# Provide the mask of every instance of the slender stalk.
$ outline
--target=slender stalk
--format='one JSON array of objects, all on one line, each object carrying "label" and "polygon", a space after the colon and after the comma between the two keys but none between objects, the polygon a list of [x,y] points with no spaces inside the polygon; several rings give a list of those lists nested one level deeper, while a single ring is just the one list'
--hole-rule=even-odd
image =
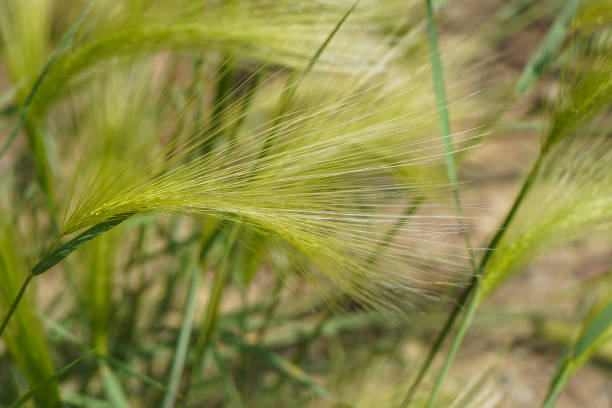
[{"label": "slender stalk", "polygon": [[564,362],[563,366],[560,371],[554,379],[552,384],[546,397],[542,405],[542,408],[554,408],[559,397],[561,391],[569,379],[571,375],[572,370],[572,366],[569,360]]},{"label": "slender stalk", "polygon": [[[426,0],[426,13],[428,25],[428,34],[430,49],[430,54],[436,100],[438,111],[440,131],[445,151],[445,163],[449,180],[452,186],[456,210],[459,217],[461,228],[468,252],[473,275],[472,283],[477,281],[480,271],[476,264],[475,255],[470,240],[469,234],[463,220],[463,213],[458,186],[458,180],[454,158],[448,109],[442,67],[438,42],[438,37],[434,14],[434,6],[431,0]],[[459,312],[460,308],[465,302],[471,290],[466,290],[459,299],[459,304],[452,312],[442,331],[436,340],[426,360],[404,400],[404,404],[408,405],[413,395],[429,367],[433,359],[449,332]]]},{"label": "slender stalk", "polygon": [[181,376],[187,355],[187,351],[189,346],[189,341],[197,297],[196,295],[200,280],[200,270],[192,265],[191,280],[186,302],[183,320],[170,373],[168,384],[168,389],[164,397],[162,404],[162,408],[171,408],[174,404]]},{"label": "slender stalk", "polygon": [[[436,340],[429,354],[427,359],[409,393],[407,403],[429,368],[436,354],[453,325],[457,317],[467,301],[471,293],[476,290],[468,305],[464,318],[445,361],[444,365],[433,392],[431,403],[435,402],[436,395],[444,381],[447,372],[468,328],[471,323],[476,308],[482,299],[483,294],[479,285],[481,275],[474,275],[469,285],[464,291],[440,334]],[[485,271],[492,254],[499,244],[535,180],[541,166],[542,160],[544,156],[540,155],[535,163],[502,224],[490,242],[483,257],[479,266],[479,271]]]},{"label": "slender stalk", "polygon": [[207,307],[205,317],[202,324],[196,350],[195,360],[194,360],[196,376],[201,375],[201,362],[207,347],[215,331],[218,315],[218,311],[221,303],[230,269],[229,261],[230,255],[234,247],[235,239],[239,229],[238,225],[234,225],[226,243],[220,266],[216,272],[214,279],[210,297]]},{"label": "slender stalk", "polygon": [[433,80],[439,119],[440,133],[444,148],[445,156],[445,164],[449,180],[451,184],[457,213],[468,252],[471,266],[474,274],[478,273],[475,257],[471,244],[469,235],[463,219],[463,212],[458,185],[458,179],[453,150],[448,105],[446,95],[442,63],[440,55],[438,36],[434,13],[434,7],[431,0],[426,0],[426,10],[428,26],[428,33]]},{"label": "slender stalk", "polygon": [[482,297],[482,287],[477,284],[476,290],[469,304],[454,340],[448,353],[441,371],[437,378],[436,383],[428,401],[427,408],[432,408],[434,405],[445,378],[448,373],[451,364],[454,359],[469,326],[472,321],[478,306]]},{"label": "slender stalk", "polygon": [[[415,392],[431,365],[435,356],[438,352],[464,306],[472,293],[478,286],[481,277],[484,272],[494,250],[499,244],[527,193],[531,188],[539,171],[546,148],[544,147],[517,196],[503,223],[491,240],[484,255],[469,284],[460,296],[454,308],[433,344],[427,357],[401,405],[408,406]],[[433,403],[459,346],[472,319],[476,308],[482,297],[482,293],[479,289],[472,298],[468,306],[466,314],[448,355],[441,373],[437,380],[430,403]],[[430,23],[430,44],[437,44],[437,36],[435,30],[431,0],[427,0],[427,12]],[[435,59],[439,59],[439,54],[432,51],[432,64],[435,64]],[[441,118],[441,126],[446,125]]]},{"label": "slender stalk", "polygon": [[58,263],[79,247],[103,233],[113,228],[132,215],[131,213],[116,217],[98,224],[92,227],[71,240],[63,244],[54,250],[50,251],[43,259],[32,268],[30,272],[12,304],[0,327],[0,337],[9,322],[26,289],[33,277],[43,273]]},{"label": "slender stalk", "polygon": [[20,301],[24,294],[27,287],[35,274],[29,273],[16,296],[9,309],[0,327],[0,337],[1,337],[10,320],[11,317],[14,313]]},{"label": "slender stalk", "polygon": [[222,356],[219,354],[213,342],[211,345],[211,349],[213,356],[223,380],[224,387],[229,398],[229,406],[235,408],[241,408],[244,406],[241,399],[239,392],[225,363]]}]

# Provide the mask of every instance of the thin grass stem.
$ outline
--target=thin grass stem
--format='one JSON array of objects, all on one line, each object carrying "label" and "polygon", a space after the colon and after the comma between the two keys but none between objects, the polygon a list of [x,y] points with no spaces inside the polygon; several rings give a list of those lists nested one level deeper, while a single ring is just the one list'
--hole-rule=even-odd
[{"label": "thin grass stem", "polygon": [[29,273],[26,278],[15,298],[10,307],[0,327],[0,337],[1,337],[10,320],[11,316],[13,315],[22,298],[24,294],[26,289],[34,276],[35,274]]},{"label": "thin grass stem", "polygon": [[[480,274],[473,276],[468,287],[463,292],[431,349],[425,362],[407,396],[406,404],[408,404],[414,392],[430,367],[433,360],[451,329],[460,312],[464,307],[470,295],[478,286],[482,276]],[[533,184],[539,172],[543,157],[541,154],[536,161],[526,180],[523,184],[512,206],[502,224],[486,248],[484,255],[479,266],[479,271],[485,271],[491,256],[499,244],[526,196]],[[479,289],[471,299],[467,309],[466,315],[463,319],[457,335],[454,340],[449,353],[444,364],[443,372],[446,373],[454,357],[454,352],[451,356],[452,350],[457,350],[461,343],[466,331],[472,320],[473,316],[468,316],[469,313],[473,314],[482,297]],[[444,380],[444,376],[440,375],[436,381],[441,384]],[[440,388],[436,383],[435,388]]]},{"label": "thin grass stem", "polygon": [[191,279],[185,307],[185,310],[181,327],[168,382],[168,390],[165,395],[162,404],[162,408],[171,408],[174,404],[187,354],[194,312],[197,298],[196,295],[200,280],[200,269],[192,265]]},{"label": "thin grass stem", "polygon": [[226,285],[230,269],[229,261],[230,255],[234,247],[236,237],[240,227],[234,224],[227,240],[221,262],[219,267],[215,274],[210,297],[207,307],[205,317],[201,326],[199,338],[197,343],[194,363],[196,376],[200,376],[201,372],[201,363],[208,345],[215,331],[218,317],[218,312]]}]

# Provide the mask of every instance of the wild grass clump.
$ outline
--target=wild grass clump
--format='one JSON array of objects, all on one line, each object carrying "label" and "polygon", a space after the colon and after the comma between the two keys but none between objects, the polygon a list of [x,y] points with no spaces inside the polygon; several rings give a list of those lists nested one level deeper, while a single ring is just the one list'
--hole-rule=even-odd
[{"label": "wild grass clump", "polygon": [[[501,7],[439,1],[337,1],[331,2],[210,0],[49,2],[8,0],[0,5],[1,60],[0,85],[8,84],[0,114],[0,129],[12,129],[0,146],[3,215],[0,226],[0,404],[48,406],[240,406],[469,407],[514,404],[514,368],[502,360],[524,362],[538,358],[520,339],[547,337],[544,329],[559,321],[576,328],[565,353],[545,349],[563,356],[548,389],[538,389],[528,404],[553,407],[570,379],[607,343],[612,325],[609,291],[593,292],[591,280],[572,292],[572,302],[507,311],[495,306],[540,288],[524,281],[518,294],[503,295],[510,278],[526,270],[545,280],[535,261],[579,241],[584,249],[574,262],[578,282],[602,263],[608,271],[609,256],[590,256],[608,239],[612,218],[610,114],[612,67],[606,0],[533,3],[515,0]],[[535,147],[531,167],[507,166],[523,147],[507,137],[522,137]],[[525,56],[521,35],[542,40]],[[470,14],[487,23],[466,28],[461,16]],[[502,155],[482,150],[506,141]],[[498,168],[521,168],[500,178]],[[517,191],[513,202],[501,203],[513,188]],[[501,337],[494,329],[509,324]],[[480,335],[468,337],[472,324]],[[506,178],[520,183],[508,188]]]}]

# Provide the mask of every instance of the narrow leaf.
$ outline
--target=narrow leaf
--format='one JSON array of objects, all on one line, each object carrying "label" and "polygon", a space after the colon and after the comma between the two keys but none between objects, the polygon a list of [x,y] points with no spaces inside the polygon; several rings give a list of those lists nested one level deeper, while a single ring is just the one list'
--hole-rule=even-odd
[{"label": "narrow leaf", "polygon": [[306,373],[293,363],[271,352],[265,348],[254,344],[247,343],[238,337],[228,332],[222,332],[220,335],[223,341],[236,347],[242,351],[250,354],[267,362],[280,372],[299,384],[311,390],[315,393],[338,403],[339,401],[338,397],[318,384]]},{"label": "narrow leaf", "polygon": [[102,367],[102,374],[104,385],[105,394],[112,407],[121,408],[128,408],[129,404],[123,390],[120,382],[112,371],[108,366],[104,365]]},{"label": "narrow leaf", "polygon": [[49,384],[55,381],[60,378],[81,362],[86,357],[93,353],[93,350],[91,350],[65,366],[57,371],[51,376],[42,381],[23,395],[9,407],[16,408],[21,406],[30,400],[34,398]]},{"label": "narrow leaf", "polygon": [[177,392],[186,359],[195,307],[197,298],[196,294],[200,278],[200,269],[194,266],[191,266],[192,271],[191,276],[191,280],[185,306],[185,310],[181,327],[168,382],[168,391],[163,399],[162,407],[167,408],[174,406],[175,396]]},{"label": "narrow leaf", "polygon": [[71,240],[61,245],[57,248],[51,251],[38,263],[32,268],[32,275],[38,275],[46,271],[57,264],[75,250],[87,242],[95,238],[101,234],[113,228],[131,216],[131,213],[121,215],[95,225]]},{"label": "narrow leaf", "polygon": [[538,77],[542,74],[556,54],[561,46],[565,37],[566,32],[578,6],[579,0],[568,0],[538,48],[532,56],[525,67],[515,87],[517,92],[523,94],[533,85]]}]

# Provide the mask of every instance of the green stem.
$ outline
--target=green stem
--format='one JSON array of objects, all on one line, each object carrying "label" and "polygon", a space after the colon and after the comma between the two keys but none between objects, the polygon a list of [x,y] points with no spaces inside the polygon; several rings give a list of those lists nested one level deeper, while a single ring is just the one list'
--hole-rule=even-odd
[{"label": "green stem", "polygon": [[191,276],[191,280],[186,302],[183,320],[170,373],[167,390],[162,403],[162,408],[171,408],[174,404],[187,354],[193,318],[197,297],[196,295],[200,280],[200,269],[191,264],[192,271]]},{"label": "green stem", "polygon": [[8,324],[26,289],[33,277],[43,273],[58,263],[66,257],[73,251],[87,242],[93,239],[99,235],[111,229],[132,215],[132,213],[128,214],[124,214],[98,224],[77,236],[73,239],[63,244],[55,250],[51,251],[38,263],[32,268],[30,272],[12,304],[0,327],[0,337]]},{"label": "green stem", "polygon": [[433,80],[439,119],[440,133],[443,144],[445,155],[445,164],[449,180],[451,184],[457,213],[468,252],[471,266],[473,273],[477,274],[476,258],[471,245],[469,234],[463,219],[463,212],[458,185],[458,180],[451,134],[450,121],[443,74],[443,69],[440,54],[438,36],[434,13],[434,7],[431,0],[426,0],[426,10],[428,26],[428,33]]},{"label": "green stem", "polygon": [[230,255],[234,247],[235,239],[239,229],[238,225],[234,225],[228,237],[220,265],[214,276],[213,286],[211,290],[210,298],[207,307],[205,317],[203,321],[196,349],[196,353],[194,362],[196,376],[201,375],[201,363],[208,345],[215,331],[218,315],[218,311],[221,303],[230,269],[229,261]]},{"label": "green stem", "polygon": [[1,337],[10,320],[11,317],[14,313],[20,301],[24,294],[27,287],[34,276],[32,273],[29,273],[21,287],[10,307],[7,314],[3,320],[2,324],[0,327],[0,337]]},{"label": "green stem", "polygon": [[557,402],[560,393],[564,386],[570,378],[572,370],[570,360],[565,361],[561,370],[557,376],[556,376],[542,405],[542,408],[554,408]]},{"label": "green stem", "polygon": [[445,360],[442,368],[428,402],[427,408],[432,408],[434,405],[445,378],[448,373],[451,364],[455,357],[469,326],[472,321],[478,306],[482,297],[482,291],[481,286],[476,286],[476,290],[466,311],[457,333]]},{"label": "green stem", "polygon": [[[450,126],[450,121],[443,76],[443,72],[439,49],[437,29],[434,14],[434,6],[431,0],[426,0],[426,14],[428,25],[428,32],[433,79],[439,118],[440,131],[444,147],[447,173],[452,187],[456,210],[459,218],[463,235],[469,255],[473,276],[472,282],[476,282],[481,270],[476,266],[475,255],[473,251],[468,232],[464,225],[462,208],[459,191],[457,184],[458,180],[454,158]],[[448,334],[463,305],[467,299],[472,289],[468,289],[462,294],[458,304],[452,312],[435,342],[409,391],[402,405],[409,405],[413,395],[429,368],[434,358]],[[441,384],[444,378],[439,378]]]},{"label": "green stem", "polygon": [[[480,274],[485,268],[495,248],[497,247],[510,223],[514,217],[525,196],[530,189],[540,168],[542,153],[541,153],[522,188],[515,200],[501,227],[490,242],[481,262],[479,270],[480,273],[473,276],[468,287],[461,294],[455,307],[449,316],[442,330],[436,339],[427,357],[409,391],[404,401],[403,405],[407,406],[410,402],[416,390],[430,367],[433,360],[450,331],[461,310],[462,310],[470,295],[478,283]],[[463,320],[464,330],[469,325],[471,318]],[[463,335],[454,340],[457,345],[461,342]],[[445,379],[443,377],[438,379],[440,383]],[[475,304],[477,299],[471,301]]]},{"label": "green stem", "polygon": [[[435,402],[436,396],[443,382],[454,357],[472,320],[474,312],[484,295],[479,285],[481,273],[473,276],[469,286],[465,289],[445,325],[442,331],[436,340],[429,354],[427,359],[409,393],[406,402],[408,403],[414,392],[429,368],[433,359],[438,351],[453,325],[459,313],[463,308],[473,290],[477,289],[469,304],[465,315],[455,339],[454,339],[440,375],[437,379],[436,385],[432,394],[431,403]],[[497,247],[515,216],[523,201],[533,184],[540,169],[543,157],[541,154],[535,163],[502,224],[490,242],[479,266],[479,271],[485,271],[489,261],[494,251]]]}]

